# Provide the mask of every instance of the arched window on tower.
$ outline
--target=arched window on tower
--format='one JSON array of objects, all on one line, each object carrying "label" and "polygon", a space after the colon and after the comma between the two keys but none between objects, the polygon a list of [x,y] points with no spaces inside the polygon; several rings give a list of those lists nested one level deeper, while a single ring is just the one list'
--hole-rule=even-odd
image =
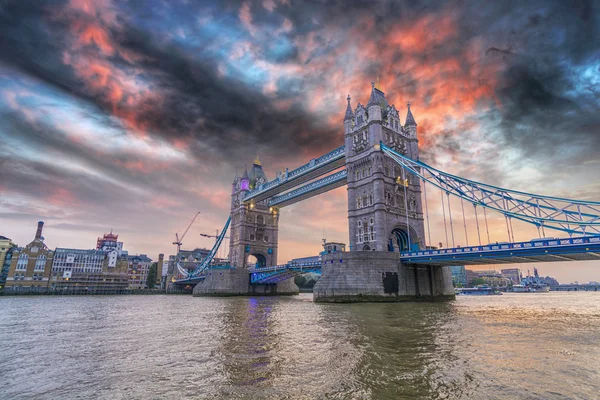
[{"label": "arched window on tower", "polygon": [[369,200],[368,202],[369,206],[373,205],[373,194],[370,194],[369,196]]},{"label": "arched window on tower", "polygon": [[367,229],[367,222],[365,219],[364,224],[364,229],[363,240],[364,242],[368,242],[369,240],[369,233]]},{"label": "arched window on tower", "polygon": [[363,193],[362,197],[362,201],[363,207],[365,207],[369,205],[368,202],[368,198],[366,194],[367,193]]},{"label": "arched window on tower", "polygon": [[370,218],[369,224],[369,228],[370,240],[373,241],[375,240],[374,220],[374,218]]}]

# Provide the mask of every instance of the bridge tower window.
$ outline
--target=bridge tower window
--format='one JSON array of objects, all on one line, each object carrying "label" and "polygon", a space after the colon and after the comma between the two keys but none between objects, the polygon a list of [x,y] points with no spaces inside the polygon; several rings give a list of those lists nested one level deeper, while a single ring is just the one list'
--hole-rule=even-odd
[{"label": "bridge tower window", "polygon": [[374,221],[374,218],[370,218],[369,225],[370,240],[373,241],[375,240]]},{"label": "bridge tower window", "polygon": [[359,220],[357,223],[358,228],[357,233],[357,239],[358,243],[362,243],[363,241],[363,230],[362,221]]},{"label": "bridge tower window", "polygon": [[368,242],[369,240],[369,233],[367,229],[367,224],[366,219],[364,223],[364,227],[363,232],[364,230],[363,237],[363,242]]}]

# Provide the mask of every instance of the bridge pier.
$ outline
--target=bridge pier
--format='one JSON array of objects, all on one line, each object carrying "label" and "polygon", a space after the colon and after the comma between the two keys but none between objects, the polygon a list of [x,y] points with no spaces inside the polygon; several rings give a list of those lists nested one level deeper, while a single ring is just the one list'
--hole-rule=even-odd
[{"label": "bridge pier", "polygon": [[411,301],[434,301],[451,300],[455,298],[449,267],[416,265],[405,265],[401,263],[396,253],[376,251],[356,251],[323,255],[322,276],[314,287],[313,295],[316,302],[388,302]]},{"label": "bridge pier", "polygon": [[295,295],[299,293],[299,289],[294,283],[292,279],[272,284],[251,285],[248,270],[241,268],[233,268],[229,269],[209,269],[205,279],[194,287],[193,292],[193,297],[212,296],[216,297],[239,296],[255,296],[278,295]]}]

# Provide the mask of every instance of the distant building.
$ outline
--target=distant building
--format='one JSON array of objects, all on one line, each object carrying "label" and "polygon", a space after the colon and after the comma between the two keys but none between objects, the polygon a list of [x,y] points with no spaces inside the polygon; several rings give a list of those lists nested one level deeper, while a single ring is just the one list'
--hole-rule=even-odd
[{"label": "distant building", "polygon": [[101,250],[106,252],[108,257],[108,267],[115,267],[117,262],[118,257],[127,256],[127,252],[123,250],[123,242],[118,242],[118,235],[112,233],[112,229],[109,234],[104,234],[102,238],[98,238],[96,248],[97,250]]},{"label": "distant building", "polygon": [[152,260],[144,254],[138,255],[130,255],[127,257],[128,261],[128,283],[129,289],[137,290],[147,288],[147,281],[148,273]]},{"label": "distant building", "polygon": [[20,293],[46,293],[48,289],[50,275],[54,252],[49,249],[44,243],[44,239],[42,233],[44,223],[39,221],[35,237],[33,241],[23,248],[17,248],[12,251],[11,261],[6,280],[5,289],[7,292]]},{"label": "distant building", "polygon": [[324,249],[324,253],[341,252],[345,252],[346,247],[345,243],[333,242],[327,242],[323,244]]},{"label": "distant building", "polygon": [[96,249],[56,248],[50,283],[50,292],[58,294],[120,294],[126,291],[129,283],[127,271],[128,267],[127,252],[123,250],[123,243],[117,241],[118,237],[112,231],[97,240]]},{"label": "distant building", "polygon": [[478,278],[479,278],[479,274],[477,272],[470,270],[466,270],[467,286],[472,286],[473,282],[473,279]]},{"label": "distant building", "polygon": [[11,263],[13,250],[17,247],[12,241],[12,240],[4,236],[0,236],[0,291],[2,291],[5,285]]},{"label": "distant building", "polygon": [[12,254],[13,250],[17,247],[10,239],[5,236],[0,236],[0,291],[4,290],[4,286],[6,283],[6,279],[8,276],[8,271],[10,268],[10,263],[12,259]]},{"label": "distant building", "polygon": [[502,275],[507,278],[510,279],[513,284],[516,285],[521,283],[522,277],[521,270],[517,268],[512,268],[508,269],[502,269],[501,272]]},{"label": "distant building", "polygon": [[211,251],[208,249],[201,248],[197,248],[193,250],[180,250],[176,256],[172,255],[169,258],[168,275],[177,275],[177,263],[184,269],[189,271],[193,271],[197,267],[199,262],[200,262],[206,258]]},{"label": "distant building", "polygon": [[464,266],[450,266],[450,268],[452,276],[453,285],[456,287],[460,286],[465,287],[467,286],[468,279],[467,278],[467,272]]},{"label": "distant building", "polygon": [[484,283],[492,287],[506,287],[511,285],[512,281],[498,272],[494,270],[485,270],[481,271],[476,271],[479,278],[483,279]]}]

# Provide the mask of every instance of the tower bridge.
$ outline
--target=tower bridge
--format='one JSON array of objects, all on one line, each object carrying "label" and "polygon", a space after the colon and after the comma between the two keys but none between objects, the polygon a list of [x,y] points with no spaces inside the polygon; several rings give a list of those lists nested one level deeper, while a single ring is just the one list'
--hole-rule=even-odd
[{"label": "tower bridge", "polygon": [[[251,170],[235,177],[232,187],[230,216],[209,255],[191,270],[178,266],[171,272],[175,285],[194,285],[194,296],[270,294],[296,294],[298,290],[291,277],[310,272],[322,274],[314,289],[314,300],[328,302],[430,300],[454,298],[449,265],[460,265],[595,260],[600,259],[600,203],[531,194],[493,186],[446,173],[419,160],[417,125],[408,103],[404,126],[394,105],[389,105],[382,89],[373,83],[366,107],[359,103],[352,109],[349,95],[344,120],[344,145],[295,169],[282,171],[271,182],[267,178],[257,157]],[[349,233],[349,251],[323,252],[315,262],[278,264],[278,228],[281,208],[345,185],[347,186]],[[537,228],[540,238],[529,242],[517,242],[514,238],[513,220]],[[501,216],[506,222],[507,238],[491,238],[488,226],[488,212]],[[229,266],[214,266],[212,261],[229,228]],[[470,246],[465,215],[465,204],[472,207],[477,227],[477,243]],[[431,226],[428,211],[440,205],[445,225]],[[444,233],[445,245],[432,246],[431,229]],[[457,209],[452,210],[450,197],[460,200],[462,221],[456,222]],[[461,224],[464,228],[465,247],[456,244]],[[440,193],[441,205],[430,198],[435,191]],[[550,230],[566,237],[559,238],[545,237]],[[250,255],[257,260],[255,265],[247,267]]]}]

